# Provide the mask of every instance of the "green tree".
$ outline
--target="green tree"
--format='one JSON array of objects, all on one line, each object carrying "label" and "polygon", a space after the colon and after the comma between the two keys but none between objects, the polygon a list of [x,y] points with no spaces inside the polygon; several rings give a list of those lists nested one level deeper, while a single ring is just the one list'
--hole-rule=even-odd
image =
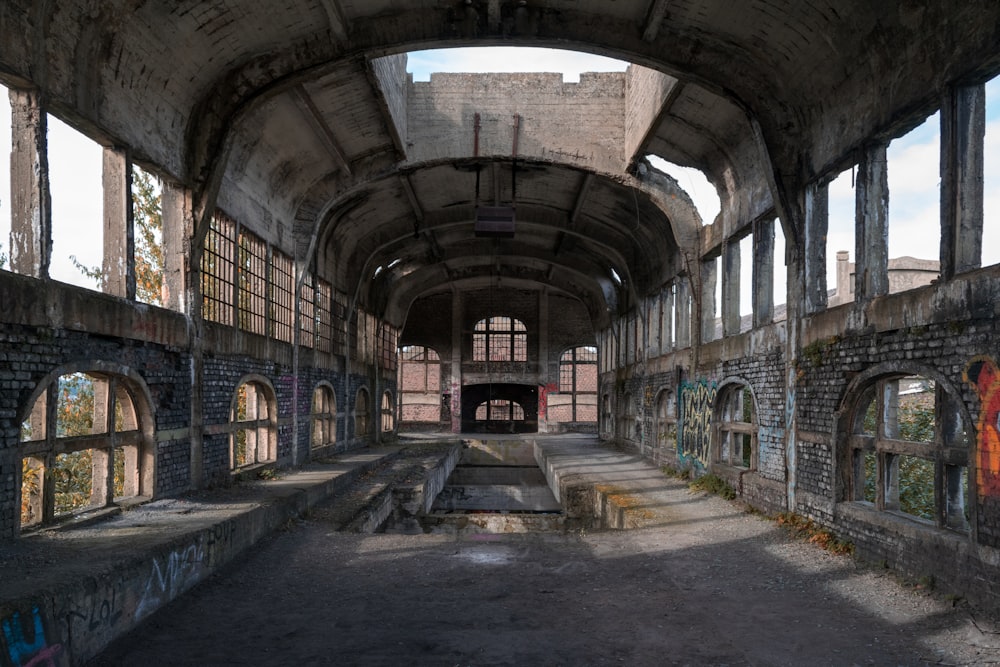
[{"label": "green tree", "polygon": [[[133,184],[132,189],[135,238],[135,254],[136,296],[137,300],[155,305],[162,305],[162,278],[164,270],[164,260],[162,242],[162,202],[160,189],[152,176],[143,170],[135,168],[133,172]],[[86,267],[72,254],[69,259],[83,275],[100,283],[102,272],[101,267]]]},{"label": "green tree", "polygon": [[151,175],[141,169],[135,169],[132,192],[134,202],[136,291],[138,300],[155,305],[162,305],[162,279],[164,271],[164,260],[162,238],[162,201],[160,189]]}]

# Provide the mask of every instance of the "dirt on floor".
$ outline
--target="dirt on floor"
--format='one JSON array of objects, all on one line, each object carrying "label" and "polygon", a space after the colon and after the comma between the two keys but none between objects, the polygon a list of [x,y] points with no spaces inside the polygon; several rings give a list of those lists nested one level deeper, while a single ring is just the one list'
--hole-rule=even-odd
[{"label": "dirt on floor", "polygon": [[392,534],[361,535],[336,532],[323,507],[254,548],[234,565],[165,608],[93,661],[92,665],[983,665],[1000,664],[1000,634],[964,605],[789,536],[784,528],[720,498],[692,492],[676,479],[669,488],[661,525],[628,531],[514,534],[494,534],[448,531],[414,535]]}]

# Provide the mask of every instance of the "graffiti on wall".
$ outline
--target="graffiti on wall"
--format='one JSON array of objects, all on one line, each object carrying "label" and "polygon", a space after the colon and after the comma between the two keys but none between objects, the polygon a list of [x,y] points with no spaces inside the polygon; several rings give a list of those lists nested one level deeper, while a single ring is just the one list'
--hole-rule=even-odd
[{"label": "graffiti on wall", "polygon": [[10,664],[16,667],[55,667],[62,652],[62,644],[49,645],[45,631],[41,613],[39,607],[33,607],[30,620],[22,621],[20,613],[16,613],[0,622],[4,645],[6,649],[5,664]]},{"label": "graffiti on wall", "polygon": [[976,389],[981,403],[977,431],[976,453],[977,485],[980,497],[1000,497],[1000,432],[998,422],[1000,415],[1000,370],[993,359],[985,356],[977,356],[972,359],[967,366],[963,375],[964,380]]},{"label": "graffiti on wall", "polygon": [[205,558],[203,549],[200,544],[192,544],[170,553],[162,564],[159,558],[154,559],[152,568],[135,613],[135,618],[139,620],[173,599],[186,590],[200,579],[204,573]]},{"label": "graffiti on wall", "polygon": [[704,465],[709,462],[712,415],[718,387],[716,382],[702,379],[692,382],[682,382],[680,386],[680,415],[678,435],[678,452],[682,460],[692,460]]},{"label": "graffiti on wall", "polygon": [[549,383],[544,385],[539,385],[538,402],[538,417],[539,421],[547,419],[548,397],[548,393],[559,393],[559,385],[554,383]]}]

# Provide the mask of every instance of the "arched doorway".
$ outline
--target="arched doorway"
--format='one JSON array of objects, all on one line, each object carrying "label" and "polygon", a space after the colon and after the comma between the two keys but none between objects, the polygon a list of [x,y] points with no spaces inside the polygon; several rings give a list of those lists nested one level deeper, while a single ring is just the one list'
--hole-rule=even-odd
[{"label": "arched doorway", "polygon": [[536,433],[538,429],[538,386],[530,385],[499,383],[501,384],[475,384],[462,387],[462,432],[471,433]]}]

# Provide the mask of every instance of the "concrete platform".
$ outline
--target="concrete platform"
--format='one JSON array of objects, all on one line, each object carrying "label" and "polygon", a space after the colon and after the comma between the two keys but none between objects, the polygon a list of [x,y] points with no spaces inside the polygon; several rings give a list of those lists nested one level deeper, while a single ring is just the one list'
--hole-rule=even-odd
[{"label": "concrete platform", "polygon": [[87,526],[66,525],[26,536],[15,543],[0,545],[0,665],[76,665],[84,662],[160,608],[213,573],[256,542],[398,453],[399,448],[369,449],[340,456],[330,463],[313,463],[295,471],[283,472],[279,479],[241,483],[234,487],[152,502]]},{"label": "concrete platform", "polygon": [[[66,526],[29,535],[13,544],[0,545],[0,664],[18,666],[30,664],[80,665],[163,606],[214,573],[261,539],[396,456],[404,445],[436,439],[427,435],[418,439],[403,439],[400,447],[365,450],[337,457],[334,462],[309,464],[300,470],[283,472],[278,480],[245,482],[232,488],[196,493],[180,498],[158,500],[87,526]],[[516,436],[510,444],[530,450],[575,528],[627,528],[652,525],[663,519],[668,504],[658,497],[668,485],[662,474],[642,458],[603,448],[593,436]],[[403,499],[413,512],[425,511],[458,460],[454,448],[441,456],[449,462],[427,472],[426,497]],[[414,489],[425,487],[423,480],[415,480]]]}]

